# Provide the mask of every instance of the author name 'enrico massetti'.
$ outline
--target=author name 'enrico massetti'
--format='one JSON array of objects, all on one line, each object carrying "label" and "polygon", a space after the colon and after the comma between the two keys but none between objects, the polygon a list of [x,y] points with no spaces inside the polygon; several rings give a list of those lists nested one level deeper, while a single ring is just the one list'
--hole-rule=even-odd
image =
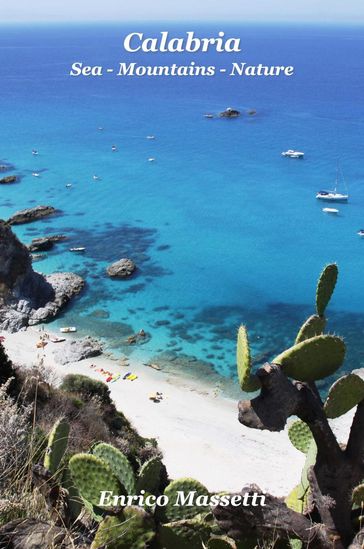
[{"label": "author name 'enrico massetti'", "polygon": [[132,506],[134,505],[151,507],[155,506],[164,507],[170,504],[179,507],[189,507],[193,506],[202,507],[211,506],[213,507],[219,505],[225,507],[230,505],[236,507],[242,506],[246,507],[253,506],[251,507],[265,506],[265,495],[261,493],[253,492],[241,494],[215,494],[213,495],[199,494],[195,491],[177,491],[173,501],[166,495],[154,496],[156,495],[148,494],[142,489],[138,495],[115,495],[110,491],[101,491],[98,507],[111,507]]}]

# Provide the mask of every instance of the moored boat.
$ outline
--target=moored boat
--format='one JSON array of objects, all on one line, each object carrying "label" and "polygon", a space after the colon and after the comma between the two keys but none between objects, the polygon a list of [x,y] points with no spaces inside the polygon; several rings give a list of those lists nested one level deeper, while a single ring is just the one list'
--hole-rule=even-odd
[{"label": "moored boat", "polygon": [[300,158],[300,159],[304,158],[304,152],[290,149],[288,150],[281,153],[281,154],[283,157],[296,158],[296,159]]},{"label": "moored boat", "polygon": [[364,229],[360,229],[357,233],[360,237],[364,237]]},{"label": "moored boat", "polygon": [[80,253],[85,251],[87,249],[84,247],[74,247],[70,248],[70,250],[71,252]]},{"label": "moored boat", "polygon": [[72,333],[77,332],[77,328],[73,326],[69,326],[71,327],[64,327],[60,328],[60,332],[63,333]]},{"label": "moored boat", "polygon": [[339,212],[339,210],[335,208],[330,208],[326,207],[321,210],[325,213],[332,214],[338,214]]}]

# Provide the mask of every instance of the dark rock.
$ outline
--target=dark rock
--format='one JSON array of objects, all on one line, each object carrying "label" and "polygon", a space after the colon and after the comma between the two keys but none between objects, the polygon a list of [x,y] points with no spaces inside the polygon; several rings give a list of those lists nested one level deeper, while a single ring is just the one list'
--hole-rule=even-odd
[{"label": "dark rock", "polygon": [[55,243],[65,240],[67,237],[64,235],[55,235],[53,236],[49,236],[33,239],[27,248],[32,252],[41,251],[47,251],[53,248]]},{"label": "dark rock", "polygon": [[225,111],[221,112],[219,116],[223,118],[236,118],[240,116],[240,111],[233,109],[229,107]]},{"label": "dark rock", "polygon": [[117,278],[129,278],[133,274],[136,269],[136,266],[132,260],[127,258],[123,258],[118,261],[107,267],[107,273],[110,277]]},{"label": "dark rock", "polygon": [[0,329],[15,332],[27,326],[48,320],[54,317],[65,304],[82,290],[84,283],[82,278],[72,273],[57,273],[45,276],[33,271],[31,254],[25,245],[20,242],[12,231],[8,224],[0,220]]},{"label": "dark rock", "polygon": [[253,109],[251,109],[247,111],[247,114],[250,116],[255,116],[257,113],[257,111]]},{"label": "dark rock", "polygon": [[75,340],[70,340],[58,346],[53,354],[57,363],[64,365],[70,363],[77,362],[89,358],[98,356],[102,354],[102,347],[98,340],[89,337]]},{"label": "dark rock", "polygon": [[129,345],[142,344],[143,344],[147,342],[151,339],[151,335],[143,330],[142,328],[140,331],[128,337],[125,343]]},{"label": "dark rock", "polygon": [[6,176],[8,177],[0,178],[0,184],[8,184],[15,183],[17,180],[17,176]]},{"label": "dark rock", "polygon": [[23,224],[35,221],[43,218],[53,214],[57,211],[53,206],[44,206],[40,205],[33,208],[26,209],[18,211],[9,218],[8,223],[12,225]]},{"label": "dark rock", "polygon": [[15,168],[10,164],[3,163],[1,164],[0,165],[0,172],[4,172],[13,170]]},{"label": "dark rock", "polygon": [[15,549],[48,549],[51,547],[55,549],[70,549],[76,547],[66,529],[44,521],[32,518],[26,518],[24,519],[17,519],[9,522],[0,528],[0,533],[1,547]]}]

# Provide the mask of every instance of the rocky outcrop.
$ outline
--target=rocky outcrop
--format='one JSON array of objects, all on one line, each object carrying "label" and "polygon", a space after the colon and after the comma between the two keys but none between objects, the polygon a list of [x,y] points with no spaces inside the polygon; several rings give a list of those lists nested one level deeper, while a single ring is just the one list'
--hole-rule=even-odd
[{"label": "rocky outcrop", "polygon": [[32,240],[30,244],[28,245],[28,249],[32,252],[44,251],[48,251],[53,248],[55,243],[65,240],[67,237],[64,235],[52,235],[54,236],[49,236],[37,238]]},{"label": "rocky outcrop", "polygon": [[89,358],[99,356],[102,352],[102,346],[97,340],[90,337],[86,337],[81,339],[71,340],[57,347],[53,354],[56,362],[63,365],[80,361]]},{"label": "rocky outcrop", "polygon": [[20,242],[14,234],[8,224],[0,220],[0,329],[14,332],[31,325],[53,318],[65,304],[82,290],[84,283],[82,278],[72,273],[57,273],[45,276],[34,271],[32,267],[31,255],[27,247]]},{"label": "rocky outcrop", "polygon": [[118,261],[114,263],[107,268],[107,273],[110,277],[115,278],[128,278],[136,271],[136,266],[134,262],[130,259],[126,258],[123,258]]},{"label": "rocky outcrop", "polygon": [[[30,518],[19,519],[9,522],[0,528],[1,547],[5,547],[15,549],[49,549],[50,547],[60,549],[70,549],[75,546],[69,536],[67,530],[44,521]],[[2,503],[0,499],[0,510]]]},{"label": "rocky outcrop", "polygon": [[53,214],[57,211],[53,206],[44,206],[40,205],[33,208],[26,209],[18,211],[14,214],[8,219],[8,223],[12,225],[24,224],[38,220]]},{"label": "rocky outcrop", "polygon": [[219,116],[223,118],[236,118],[240,116],[240,111],[237,110],[229,107],[225,111],[221,112]]},{"label": "rocky outcrop", "polygon": [[17,180],[17,176],[13,175],[14,176],[7,176],[3,178],[0,178],[0,184],[8,184],[15,183]]}]

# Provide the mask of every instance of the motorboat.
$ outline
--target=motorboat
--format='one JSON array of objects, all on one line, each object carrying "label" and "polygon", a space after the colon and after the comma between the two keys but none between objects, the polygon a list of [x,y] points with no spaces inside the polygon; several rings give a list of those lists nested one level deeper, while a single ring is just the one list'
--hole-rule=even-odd
[{"label": "motorboat", "polygon": [[155,136],[153,135],[148,135],[147,134],[146,139],[150,140],[154,140],[155,138]]},{"label": "motorboat", "polygon": [[73,326],[69,326],[71,327],[64,327],[60,328],[60,332],[63,333],[72,333],[77,332],[77,328]]},{"label": "motorboat", "polygon": [[284,157],[286,157],[300,159],[304,158],[304,152],[303,152],[290,149],[288,150],[283,152],[280,154]]},{"label": "motorboat", "polygon": [[328,208],[324,208],[321,210],[325,213],[332,214],[338,214],[339,212],[339,210],[335,208],[330,208],[326,207]]},{"label": "motorboat", "polygon": [[112,145],[111,149],[114,153],[115,151],[116,153],[117,149],[116,145]]},{"label": "motorboat", "polygon": [[364,229],[360,229],[357,233],[360,237],[364,237]]},{"label": "motorboat", "polygon": [[71,188],[72,187],[72,183],[69,183],[64,186],[67,188]]},{"label": "motorboat", "polygon": [[40,177],[40,173],[36,172],[33,172],[32,175],[34,177]]},{"label": "motorboat", "polygon": [[148,162],[154,162],[155,160],[155,158],[154,157],[150,157],[149,159],[148,157]]},{"label": "motorboat", "polygon": [[84,247],[73,247],[69,249],[71,250],[69,251],[76,253],[81,253],[85,251],[87,249]]},{"label": "motorboat", "polygon": [[32,155],[36,156],[40,153],[35,149],[33,149],[32,151]]},{"label": "motorboat", "polygon": [[205,115],[204,113],[204,118],[210,119],[214,118],[214,115],[210,113],[206,113]]},{"label": "motorboat", "polygon": [[96,175],[93,175],[93,180],[95,180],[95,181],[100,179],[100,177]]}]

